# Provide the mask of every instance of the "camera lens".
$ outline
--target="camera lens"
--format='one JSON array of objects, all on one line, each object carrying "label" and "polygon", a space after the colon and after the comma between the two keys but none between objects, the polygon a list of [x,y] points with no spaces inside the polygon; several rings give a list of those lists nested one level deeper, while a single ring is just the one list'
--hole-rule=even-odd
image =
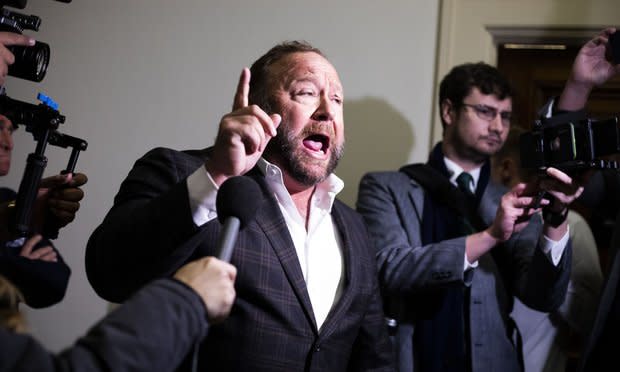
[{"label": "camera lens", "polygon": [[42,81],[45,76],[49,61],[50,55],[50,48],[48,44],[37,41],[34,46],[29,47],[17,46],[12,46],[7,48],[15,55],[15,61],[9,68],[8,75],[36,82]]}]

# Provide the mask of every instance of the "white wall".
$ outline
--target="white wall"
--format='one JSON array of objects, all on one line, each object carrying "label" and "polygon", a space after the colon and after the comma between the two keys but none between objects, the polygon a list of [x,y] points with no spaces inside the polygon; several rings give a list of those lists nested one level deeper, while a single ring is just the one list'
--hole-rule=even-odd
[{"label": "white wall", "polygon": [[[392,169],[406,162],[424,160],[429,149],[438,8],[436,0],[393,0],[385,2],[370,0],[313,1],[169,0],[80,0],[67,4],[44,0],[30,0],[24,12],[42,17],[42,29],[33,36],[52,45],[52,60],[46,79],[39,85],[10,77],[7,82],[8,94],[14,98],[34,102],[37,91],[45,91],[57,101],[67,120],[60,131],[88,140],[89,148],[79,157],[78,170],[88,174],[89,182],[85,188],[86,195],[76,221],[62,231],[56,244],[74,271],[67,295],[62,303],[49,309],[28,312],[33,334],[52,350],[58,350],[68,345],[105,313],[105,302],[97,298],[86,279],[84,271],[84,251],[87,239],[109,208],[119,185],[136,159],[153,146],[164,145],[176,148],[201,148],[212,143],[220,117],[229,110],[239,72],[278,41],[304,38],[323,50],[339,70],[345,89],[346,153],[338,172],[347,185],[341,197],[350,204],[354,203],[358,181],[364,171]],[[17,133],[13,168],[3,185],[17,187],[21,178],[26,155],[34,150],[33,138],[22,130]],[[68,158],[68,151],[49,148],[47,175],[63,169]]]}]

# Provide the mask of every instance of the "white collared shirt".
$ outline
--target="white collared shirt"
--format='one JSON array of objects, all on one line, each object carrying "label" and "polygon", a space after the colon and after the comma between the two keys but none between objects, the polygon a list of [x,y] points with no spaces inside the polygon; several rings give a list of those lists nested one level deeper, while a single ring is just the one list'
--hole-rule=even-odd
[{"label": "white collared shirt", "polygon": [[[283,182],[282,173],[278,167],[261,158],[257,163],[277,201],[293,241],[302,272],[305,279],[317,326],[320,329],[330,310],[340,297],[343,289],[344,279],[344,263],[341,238],[331,216],[331,209],[336,196],[344,187],[344,183],[333,173],[324,181],[317,185],[311,199],[307,232],[305,222],[295,205]],[[187,178],[190,206],[194,222],[199,226],[217,217],[215,202],[218,188],[204,167],[201,167]]]},{"label": "white collared shirt", "polygon": [[[446,157],[444,157],[444,162],[450,176],[449,179],[452,184],[458,187],[456,179],[464,170],[464,169],[454,162]],[[481,170],[481,167],[480,167],[467,172],[472,176],[472,182],[470,185],[470,191],[475,194],[479,179]]]}]

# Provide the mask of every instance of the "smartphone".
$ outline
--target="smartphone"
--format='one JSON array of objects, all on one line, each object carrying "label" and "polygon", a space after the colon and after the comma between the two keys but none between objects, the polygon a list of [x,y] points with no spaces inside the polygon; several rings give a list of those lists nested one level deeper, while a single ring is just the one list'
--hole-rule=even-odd
[{"label": "smartphone", "polygon": [[611,52],[612,62],[615,64],[620,64],[620,30],[618,30],[613,34],[611,34],[608,40],[611,48]]}]

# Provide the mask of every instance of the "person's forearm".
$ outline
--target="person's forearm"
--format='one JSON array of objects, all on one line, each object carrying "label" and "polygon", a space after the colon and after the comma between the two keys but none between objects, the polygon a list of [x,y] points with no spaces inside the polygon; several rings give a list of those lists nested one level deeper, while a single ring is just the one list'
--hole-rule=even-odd
[{"label": "person's forearm", "polygon": [[499,239],[492,236],[488,231],[485,230],[468,236],[466,240],[466,254],[468,262],[471,263],[478,261],[480,257],[491,249],[499,243]]},{"label": "person's forearm", "polygon": [[589,84],[577,82],[569,78],[566,83],[563,91],[557,103],[557,110],[568,111],[576,111],[584,108],[590,93],[593,87]]}]

